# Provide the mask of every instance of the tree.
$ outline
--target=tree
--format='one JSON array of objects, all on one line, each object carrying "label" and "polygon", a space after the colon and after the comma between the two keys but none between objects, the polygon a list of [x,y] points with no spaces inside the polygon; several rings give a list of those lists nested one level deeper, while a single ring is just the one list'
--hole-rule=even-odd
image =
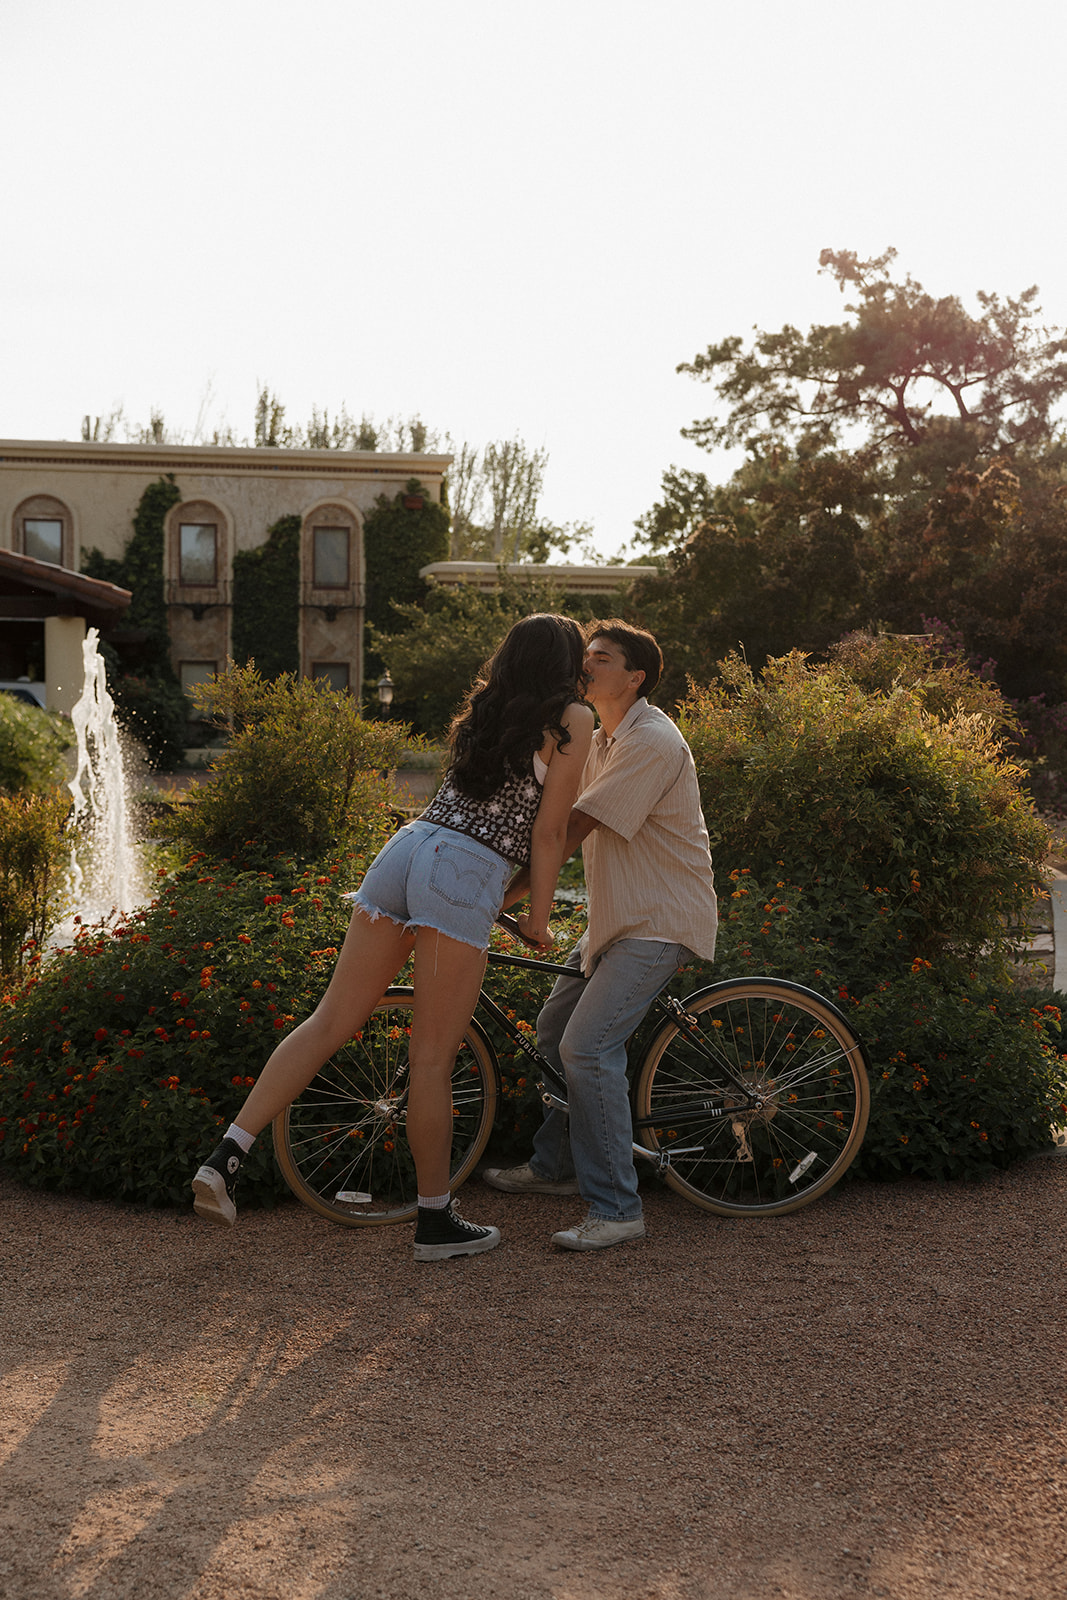
[{"label": "tree", "polygon": [[598,558],[591,545],[593,526],[578,522],[556,525],[539,516],[538,509],[548,457],[547,451],[531,449],[518,437],[491,443],[482,450],[466,441],[458,444],[447,437],[445,441],[454,458],[445,480],[452,519],[450,558],[454,560],[490,560],[500,563],[530,562],[541,563],[576,553],[592,562]]},{"label": "tree", "polygon": [[855,439],[876,452],[914,449],[945,433],[955,436],[970,453],[1042,448],[1054,437],[1054,409],[1067,391],[1067,337],[1040,324],[1036,285],[1013,299],[979,291],[979,315],[969,314],[955,295],[935,298],[909,276],[895,284],[888,273],[897,251],[862,261],[855,252],[824,249],[819,268],[857,296],[844,323],[812,327],[805,335],[789,324],[776,333],[757,331],[750,348],[737,335],[728,338],[676,369],[712,383],[729,410],[725,418],[694,422],[683,434],[706,448],[739,444],[759,455],[773,442],[807,442],[809,446],[832,448]]},{"label": "tree", "polygon": [[871,574],[879,566],[881,515],[876,482],[856,457],[825,454],[797,455],[783,448],[745,464],[727,485],[716,488],[695,474],[667,474],[665,499],[645,520],[662,541],[674,527],[682,537],[663,559],[662,575],[636,581],[627,601],[633,615],[657,635],[666,659],[660,703],[683,699],[689,677],[706,684],[713,677],[717,662],[731,650],[741,650],[754,668],[787,649],[822,652],[848,631],[870,623]]},{"label": "tree", "polygon": [[965,654],[998,662],[998,679],[1007,694],[1062,700],[1067,689],[1067,652],[1061,632],[1067,569],[1066,443],[1056,431],[1056,408],[1067,392],[1067,338],[1040,325],[1035,288],[1013,299],[982,293],[974,316],[953,296],[935,299],[910,277],[895,283],[889,274],[895,251],[864,262],[853,252],[823,250],[820,267],[854,295],[842,324],[756,334],[750,347],[731,337],[679,369],[714,384],[725,411],[684,431],[706,447],[744,444],[747,458],[726,484],[716,485],[705,473],[673,468],[664,475],[662,498],[637,526],[653,549],[667,552],[662,579],[634,586],[634,601],[670,650],[668,686],[677,695],[685,671],[704,681],[723,651],[741,647],[754,667],[793,648],[822,652],[840,632],[862,626],[919,634],[933,617],[960,635]]},{"label": "tree", "polygon": [[310,420],[303,426],[286,422],[286,407],[267,386],[262,386],[257,396],[255,411],[254,443],[256,447],[381,451],[400,453],[419,453],[437,448],[437,438],[417,414],[409,419],[390,417],[380,424],[365,412],[357,421],[348,413],[345,403],[331,421],[328,410],[313,404]]},{"label": "tree", "polygon": [[871,576],[877,614],[903,632],[940,624],[958,636],[965,653],[994,671],[1003,692],[1018,700],[1041,696],[1060,701],[1067,689],[1067,641],[1062,624],[1067,602],[1067,494],[1060,471],[1033,467],[1020,477],[1001,459],[982,468],[958,467],[923,501],[895,507],[882,567]]},{"label": "tree", "polygon": [[489,592],[471,585],[433,586],[421,604],[392,604],[394,623],[390,632],[371,628],[374,652],[387,666],[399,689],[395,713],[411,721],[417,732],[440,738],[479,670],[516,620],[535,612],[565,610],[571,615],[589,614],[587,602],[584,607],[546,583],[516,579],[501,570],[497,587]]},{"label": "tree", "polygon": [[547,452],[530,449],[520,438],[490,443],[480,452],[465,441],[453,449],[454,461],[448,479],[453,521],[451,546],[453,559],[484,559],[498,561],[520,561],[530,535],[537,530],[537,508],[548,458]]},{"label": "tree", "polygon": [[662,481],[663,499],[635,522],[639,544],[645,543],[653,550],[676,546],[707,521],[717,515],[716,489],[705,473],[672,466],[664,472]]},{"label": "tree", "polygon": [[408,418],[390,417],[380,423],[364,412],[357,422],[348,412],[344,403],[331,420],[328,409],[313,404],[309,421],[304,425],[287,422],[287,407],[267,385],[260,386],[255,402],[252,438],[240,437],[228,422],[207,431],[206,413],[213,394],[209,384],[202,399],[196,423],[191,431],[169,425],[161,408],[151,407],[148,423],[130,422],[121,405],[104,415],[84,415],[80,429],[83,442],[108,442],[113,440],[149,444],[207,444],[226,447],[293,448],[384,451],[399,453],[418,453],[439,448],[439,438],[418,415]]}]

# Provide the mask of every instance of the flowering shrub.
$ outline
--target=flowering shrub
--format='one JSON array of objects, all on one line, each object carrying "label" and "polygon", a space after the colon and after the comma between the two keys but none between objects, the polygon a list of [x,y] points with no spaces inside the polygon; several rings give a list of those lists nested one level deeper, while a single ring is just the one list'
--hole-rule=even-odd
[{"label": "flowering shrub", "polygon": [[[349,915],[339,895],[359,880],[366,859],[352,854],[309,865],[278,857],[265,871],[236,871],[195,857],[150,907],[111,931],[89,927],[45,966],[31,950],[28,975],[0,1008],[0,1162],[31,1185],[155,1204],[188,1204],[190,1176],[236,1111],[278,1038],[313,1009],[327,984]],[[766,972],[805,983],[835,1001],[852,1020],[872,1059],[872,1109],[867,1138],[854,1172],[865,1176],[969,1177],[1049,1145],[1051,1124],[1067,1122],[1067,1067],[1056,998],[1026,996],[979,981],[948,979],[923,958],[901,959],[897,908],[884,888],[871,889],[868,922],[850,939],[826,937],[822,888],[801,889],[781,868],[768,888],[741,867],[720,884],[721,932],[717,961],[681,970],[670,988],[679,996],[724,977]],[[490,1027],[501,1065],[502,1104],[488,1154],[501,1164],[526,1160],[542,1112],[533,1069],[521,1050]],[[529,1037],[552,976],[494,965],[487,970],[487,990]],[[267,1136],[257,1141],[242,1177],[241,1203],[271,1205],[286,1192]],[[580,933],[583,918],[558,913],[559,958]],[[652,1018],[634,1040],[633,1059],[658,1021]]]},{"label": "flowering shrub", "polygon": [[[1067,1123],[1067,1063],[1057,996],[1029,996],[973,978],[945,977],[923,958],[907,956],[900,925],[911,904],[895,905],[884,886],[869,890],[868,916],[841,937],[826,936],[826,891],[820,883],[805,889],[789,881],[783,872],[765,889],[749,869],[737,869],[720,884],[720,934],[715,963],[696,962],[681,970],[668,989],[679,997],[724,978],[768,974],[799,982],[832,1000],[849,1018],[866,1047],[871,1063],[872,1110],[865,1142],[851,1176],[887,1178],[908,1174],[933,1178],[971,1178],[1052,1145],[1052,1126]],[[503,1164],[527,1160],[542,1111],[533,1069],[522,1052],[498,1035],[493,1040],[501,1059],[503,1103],[488,1155]],[[552,979],[525,970],[489,966],[485,986],[500,1006],[529,1033]],[[554,917],[562,953],[582,932],[583,918]],[[629,1052],[634,1063],[662,1019],[653,1014],[640,1028]]]},{"label": "flowering shrub", "polygon": [[[264,872],[218,870],[196,857],[151,906],[114,929],[84,928],[71,948],[57,952],[44,967],[39,952],[30,953],[30,974],[0,1008],[0,1157],[8,1169],[32,1185],[158,1204],[187,1202],[190,1175],[230,1120],[280,1035],[311,1011],[324,990],[349,916],[339,894],[357,881],[366,862],[355,856],[329,859],[315,867],[279,858]],[[259,1139],[242,1177],[243,1200],[270,1204],[283,1191],[268,1137]]]},{"label": "flowering shrub", "polygon": [[942,987],[931,969],[922,964],[915,972],[846,1007],[872,1059],[872,1111],[867,1135],[853,1175],[886,1178],[908,1173],[942,1179],[975,1177],[990,1167],[1002,1167],[1051,1145],[1051,1127],[1067,1123],[1067,1056],[1063,1052],[1061,1008],[1045,996],[1029,1004],[1019,994],[976,983]]}]

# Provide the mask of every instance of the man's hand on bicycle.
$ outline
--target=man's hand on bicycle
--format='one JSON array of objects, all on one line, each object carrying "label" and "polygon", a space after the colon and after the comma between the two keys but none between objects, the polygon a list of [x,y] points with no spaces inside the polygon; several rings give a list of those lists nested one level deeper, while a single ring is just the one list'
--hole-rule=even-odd
[{"label": "man's hand on bicycle", "polygon": [[538,930],[531,925],[528,913],[518,916],[502,911],[496,919],[498,925],[512,937],[535,949],[546,951],[554,945],[555,937],[550,928]]},{"label": "man's hand on bicycle", "polygon": [[534,925],[528,913],[520,913],[513,918],[523,941],[541,951],[546,952],[552,948],[555,941],[555,937],[550,927],[546,926],[539,928]]}]

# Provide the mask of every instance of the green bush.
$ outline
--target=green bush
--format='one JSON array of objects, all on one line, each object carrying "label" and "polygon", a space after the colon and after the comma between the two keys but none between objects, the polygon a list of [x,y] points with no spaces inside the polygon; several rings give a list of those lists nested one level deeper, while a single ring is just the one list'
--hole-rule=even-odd
[{"label": "green bush", "polygon": [[132,674],[112,676],[110,672],[108,686],[115,704],[117,721],[141,744],[150,767],[158,771],[168,771],[180,765],[184,758],[186,727],[189,707],[186,697],[176,681],[157,672],[141,676]]},{"label": "green bush", "polygon": [[25,791],[46,792],[62,782],[65,776],[63,754],[74,745],[69,721],[56,714],[20,701],[13,696],[0,693],[0,793],[13,794]]},{"label": "green bush", "polygon": [[57,788],[49,791],[0,797],[0,974],[14,975],[22,966],[28,943],[41,944],[55,921],[65,883],[70,850],[63,831],[72,807],[69,791]]},{"label": "green bush", "polygon": [[479,671],[516,621],[538,610],[558,610],[558,597],[547,586],[519,584],[502,573],[500,585],[490,592],[472,586],[433,586],[422,604],[393,604],[392,631],[385,633],[371,627],[369,634],[375,652],[386,662],[397,686],[399,714],[409,716],[416,731],[436,738],[444,734]]},{"label": "green bush", "polygon": [[867,1135],[853,1175],[884,1179],[908,1173],[936,1179],[973,1178],[992,1167],[1003,1167],[1052,1145],[1051,1127],[1067,1123],[1067,1055],[1063,1054],[1061,1008],[1048,996],[1030,1005],[1015,992],[977,983],[945,987],[929,969],[922,967],[847,1008],[872,1060],[872,1109]]},{"label": "green bush", "polygon": [[252,666],[234,668],[196,689],[193,697],[199,710],[232,731],[228,746],[217,756],[209,782],[192,790],[190,803],[176,812],[171,831],[180,843],[218,857],[240,857],[245,864],[281,852],[312,858],[340,845],[374,849],[391,827],[391,792],[385,774],[400,761],[408,730],[403,724],[376,724],[361,720],[356,702],[319,681],[284,675],[266,682]]},{"label": "green bush", "polygon": [[886,905],[899,935],[894,966],[899,971],[917,956],[962,974],[977,966],[990,974],[1007,972],[1016,935],[1040,883],[1040,869],[1050,837],[1021,787],[1022,771],[1004,758],[990,713],[960,709],[929,712],[930,694],[897,681],[887,690],[866,692],[840,666],[812,667],[799,652],[769,663],[760,680],[735,656],[721,665],[719,682],[705,689],[693,688],[679,719],[695,755],[713,850],[720,867],[746,866],[769,881],[779,860],[788,860],[791,873],[821,895],[825,934],[842,942],[858,936],[878,905]]},{"label": "green bush", "polygon": [[891,695],[896,688],[905,688],[927,713],[947,721],[961,712],[984,715],[994,732],[1015,731],[1018,725],[1015,708],[1003,696],[993,680],[972,669],[953,645],[938,635],[918,636],[884,634],[876,635],[860,632],[847,635],[828,651],[829,662],[867,694]]},{"label": "green bush", "polygon": [[[340,894],[357,882],[366,864],[363,858],[340,854],[314,866],[279,857],[267,872],[213,870],[204,858],[192,861],[147,908],[113,929],[84,928],[73,946],[56,952],[46,964],[35,954],[29,976],[0,1009],[0,1157],[8,1171],[30,1185],[152,1204],[186,1204],[191,1174],[236,1110],[282,1032],[309,1014],[325,989],[349,916]],[[258,1141],[241,1182],[245,1203],[271,1204],[286,1190],[273,1162],[270,1136]]]}]

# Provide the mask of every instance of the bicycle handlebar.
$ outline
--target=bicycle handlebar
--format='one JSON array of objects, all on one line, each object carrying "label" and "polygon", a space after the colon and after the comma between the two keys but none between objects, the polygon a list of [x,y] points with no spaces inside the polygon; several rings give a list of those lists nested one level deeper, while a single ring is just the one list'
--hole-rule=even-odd
[{"label": "bicycle handlebar", "polygon": [[529,948],[539,951],[540,947],[536,941],[530,939],[523,933],[515,919],[505,912],[501,912],[495,919],[497,925],[512,937],[518,940]]}]

